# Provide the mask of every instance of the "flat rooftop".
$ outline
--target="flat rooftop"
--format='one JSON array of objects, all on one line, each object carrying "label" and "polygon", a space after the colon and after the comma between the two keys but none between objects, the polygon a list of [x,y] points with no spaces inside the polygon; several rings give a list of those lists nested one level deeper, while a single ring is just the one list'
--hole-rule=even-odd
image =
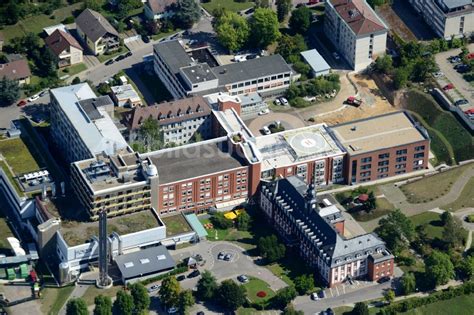
[{"label": "flat rooftop", "polygon": [[192,84],[196,84],[208,81],[216,80],[217,78],[213,72],[212,73],[211,69],[208,64],[204,63],[199,64],[181,68],[181,71],[185,76]]},{"label": "flat rooftop", "polygon": [[307,161],[343,153],[342,151],[328,133],[325,123],[312,126],[286,131],[265,136],[261,136],[254,138],[255,143],[257,148],[260,152],[262,157],[262,171],[287,166],[299,162]]},{"label": "flat rooftop", "polygon": [[162,150],[141,155],[141,157],[149,157],[158,170],[161,184],[165,184],[179,181],[191,178],[203,176],[245,166],[245,160],[229,150],[227,142],[227,137],[223,137],[175,148]]},{"label": "flat rooftop", "polygon": [[165,62],[174,74],[179,74],[180,68],[188,66],[193,62],[185,50],[181,45],[178,40],[173,40],[171,41],[167,41],[161,42],[155,45],[154,46],[154,51],[158,53],[163,61]]},{"label": "flat rooftop", "polygon": [[3,159],[8,165],[15,175],[20,175],[24,173],[28,173],[40,170],[40,166],[37,161],[33,156],[32,151],[31,153],[32,148],[28,147],[24,141],[20,138],[12,138],[14,139],[0,140],[0,154],[2,155]]},{"label": "flat rooftop", "polygon": [[426,138],[407,115],[405,112],[395,112],[387,114],[350,122],[330,127],[334,135],[340,143],[350,154],[354,155],[361,154],[385,148],[391,148],[421,141],[426,139]]},{"label": "flat rooftop", "polygon": [[301,52],[301,54],[305,60],[312,69],[314,71],[317,73],[322,71],[326,71],[332,69],[329,65],[316,49],[313,49]]},{"label": "flat rooftop", "polygon": [[[162,226],[161,222],[157,218],[151,209],[130,214],[113,217],[107,219],[107,230],[108,234],[115,232],[122,235],[138,232],[144,230]],[[94,222],[64,221],[61,224],[61,233],[64,239],[69,246],[74,246],[82,244],[91,239],[92,236],[98,236],[99,228],[99,222]]]}]

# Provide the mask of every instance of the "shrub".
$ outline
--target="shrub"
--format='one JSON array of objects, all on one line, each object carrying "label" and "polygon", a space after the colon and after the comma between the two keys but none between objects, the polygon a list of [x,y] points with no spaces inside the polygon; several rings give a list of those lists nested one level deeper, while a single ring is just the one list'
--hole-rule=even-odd
[{"label": "shrub", "polygon": [[62,22],[64,24],[69,24],[74,23],[75,20],[73,16],[68,16],[70,17],[66,17]]}]

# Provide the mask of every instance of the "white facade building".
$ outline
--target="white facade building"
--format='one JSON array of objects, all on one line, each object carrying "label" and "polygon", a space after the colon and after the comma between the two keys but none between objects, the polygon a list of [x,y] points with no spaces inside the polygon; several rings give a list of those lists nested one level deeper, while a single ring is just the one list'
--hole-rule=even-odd
[{"label": "white facade building", "polygon": [[332,34],[328,37],[336,47],[339,52],[355,71],[363,70],[375,60],[377,56],[385,53],[386,47],[388,28],[385,24],[377,15],[365,0],[327,0],[325,9],[326,16],[324,25],[326,34]]},{"label": "white facade building", "polygon": [[472,0],[409,0],[409,2],[420,15],[422,16],[426,23],[430,26],[437,36],[447,39],[450,39],[452,36],[457,37],[462,37],[471,34],[474,30],[474,8]]}]

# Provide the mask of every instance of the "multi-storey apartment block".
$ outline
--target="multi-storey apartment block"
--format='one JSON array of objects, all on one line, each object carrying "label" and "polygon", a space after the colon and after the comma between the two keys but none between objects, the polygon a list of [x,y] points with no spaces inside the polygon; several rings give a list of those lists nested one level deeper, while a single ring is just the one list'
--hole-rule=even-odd
[{"label": "multi-storey apartment block", "polygon": [[200,96],[192,97],[145,107],[137,107],[131,113],[125,117],[130,133],[130,139],[134,138],[134,135],[147,118],[152,118],[158,121],[161,130],[163,135],[163,140],[166,145],[171,143],[180,145],[189,142],[198,131],[204,139],[210,138],[212,130],[211,125],[211,109],[206,100]]},{"label": "multi-storey apartment block", "polygon": [[409,2],[420,15],[422,16],[426,23],[430,26],[437,36],[447,39],[453,37],[462,37],[474,32],[474,8],[472,0],[409,0]]},{"label": "multi-storey apartment block", "polygon": [[384,178],[427,168],[429,155],[429,138],[426,131],[420,125],[415,123],[405,112],[396,112],[342,124],[331,127],[332,135],[345,149],[347,153],[345,162],[347,182],[352,184]]},{"label": "multi-storey apartment block", "polygon": [[325,7],[325,20],[324,24],[325,32],[337,49],[348,62],[353,69],[357,71],[364,69],[374,61],[379,54],[385,54],[388,28],[385,24],[377,15],[365,0],[327,0]]},{"label": "multi-storey apartment block", "polygon": [[301,256],[308,264],[316,269],[321,277],[331,287],[348,279],[365,278],[374,281],[386,276],[393,276],[394,257],[387,249],[383,241],[373,233],[361,235],[351,238],[344,237],[344,228],[343,221],[340,211],[333,206],[328,209],[324,208],[320,209],[317,203],[314,185],[307,186],[303,179],[295,176],[271,182],[263,182],[260,194],[260,206],[268,220],[288,245],[298,248]]},{"label": "multi-storey apartment block", "polygon": [[191,56],[191,51],[186,51],[177,40],[158,43],[154,47],[154,69],[156,73],[175,99],[182,98],[186,96],[200,94],[209,94],[215,92],[225,92],[231,95],[247,94],[257,92],[263,95],[280,94],[288,88],[292,80],[293,71],[280,55],[267,56],[232,64],[218,66],[214,63],[199,62]]},{"label": "multi-storey apartment block", "polygon": [[66,161],[71,162],[92,158],[97,154],[105,153],[108,154],[115,154],[115,152],[128,148],[128,144],[118,130],[109,114],[113,112],[114,105],[110,97],[106,96],[96,97],[89,85],[85,83],[58,88],[50,90],[51,100],[50,112],[51,118],[51,133],[56,145],[62,153]]}]

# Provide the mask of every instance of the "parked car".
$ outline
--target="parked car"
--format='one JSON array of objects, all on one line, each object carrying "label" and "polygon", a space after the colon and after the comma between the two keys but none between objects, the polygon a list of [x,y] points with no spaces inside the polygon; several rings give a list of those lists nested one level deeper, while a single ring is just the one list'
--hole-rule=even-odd
[{"label": "parked car", "polygon": [[146,35],[142,36],[142,39],[144,43],[149,43],[150,42],[150,38]]},{"label": "parked car", "polygon": [[458,56],[450,56],[448,59],[450,62],[454,64],[454,63],[458,63],[461,62],[461,58]]},{"label": "parked car", "polygon": [[251,54],[246,56],[246,60],[257,59],[255,58],[260,58],[260,56],[256,54]]},{"label": "parked car", "polygon": [[275,105],[281,105],[281,101],[279,99],[275,99],[274,102]]},{"label": "parked car", "polygon": [[317,293],[315,291],[313,294],[312,292],[310,296],[312,300],[316,301],[320,299]]},{"label": "parked car", "polygon": [[469,104],[469,101],[465,99],[460,99],[454,102],[456,103],[453,103],[457,106]]},{"label": "parked car", "polygon": [[270,135],[271,133],[270,129],[266,126],[265,125],[262,129],[262,133],[265,135]]},{"label": "parked car", "polygon": [[470,66],[468,65],[462,64],[464,65],[462,65],[456,69],[457,72],[462,74],[465,73],[469,72],[470,70]]},{"label": "parked car", "polygon": [[200,275],[200,271],[196,269],[196,270],[193,271],[189,274],[188,274],[187,278],[194,278]]},{"label": "parked car", "polygon": [[153,286],[149,287],[147,291],[149,292],[147,293],[153,293],[151,292],[157,291],[159,290],[161,286],[156,284],[157,285],[151,285]]},{"label": "parked car", "polygon": [[451,83],[448,84],[443,87],[443,90],[447,91],[448,90],[454,89],[454,85]]},{"label": "parked car", "polygon": [[24,100],[20,100],[17,104],[18,107],[21,107],[26,105],[27,103],[28,102]]},{"label": "parked car", "polygon": [[258,116],[259,114],[260,116],[268,114],[270,112],[268,108],[266,109],[261,110],[263,111],[258,112]]},{"label": "parked car", "polygon": [[254,8],[251,8],[247,10],[244,12],[246,15],[252,14],[255,10]]},{"label": "parked car", "polygon": [[124,55],[118,55],[120,56],[116,57],[115,61],[117,62],[122,60],[126,58],[126,56]]},{"label": "parked car", "polygon": [[238,281],[242,283],[246,283],[249,282],[249,278],[245,275],[239,275],[237,278]]},{"label": "parked car", "polygon": [[319,293],[319,297],[322,298],[326,298],[326,294],[324,290],[321,290]]},{"label": "parked car", "polygon": [[225,256],[225,253],[223,252],[219,252],[217,257],[219,260],[223,260]]},{"label": "parked car", "polygon": [[49,90],[45,90],[43,91],[38,95],[41,97],[42,97],[48,93],[49,93]]},{"label": "parked car", "polygon": [[465,67],[468,65],[461,63],[457,64],[453,67],[456,71],[457,70],[461,68]]},{"label": "parked car", "polygon": [[316,101],[316,97],[312,96],[307,96],[303,97],[304,100],[309,102],[313,102]]},{"label": "parked car", "polygon": [[106,62],[105,63],[106,66],[113,64],[115,61],[114,59],[111,59]]},{"label": "parked car", "polygon": [[39,99],[40,98],[39,95],[35,95],[31,96],[29,99],[28,97],[28,102],[33,102]]},{"label": "parked car", "polygon": [[226,261],[230,261],[232,259],[233,255],[234,254],[228,253],[224,256],[223,260],[224,259]]},{"label": "parked car", "polygon": [[195,314],[197,315],[204,315],[206,314],[202,311],[200,311]]},{"label": "parked car", "polygon": [[233,59],[234,62],[242,62],[247,60],[245,55],[235,55]]},{"label": "parked car", "polygon": [[287,99],[283,97],[281,97],[280,100],[280,102],[283,103],[281,104],[285,106],[289,104]]},{"label": "parked car", "polygon": [[436,78],[438,78],[444,75],[443,72],[439,71],[435,72],[434,71],[433,76]]},{"label": "parked car", "polygon": [[183,275],[180,275],[176,277],[177,281],[182,281],[186,279],[187,278]]},{"label": "parked car", "polygon": [[169,313],[167,314],[173,314],[178,312],[178,309],[174,307],[170,307],[172,308],[169,308],[167,312]]},{"label": "parked car", "polygon": [[377,280],[377,283],[381,284],[389,281],[390,279],[390,277],[386,276],[382,277]]},{"label": "parked car", "polygon": [[334,59],[339,60],[340,58],[339,54],[337,52],[333,52],[333,55]]}]

